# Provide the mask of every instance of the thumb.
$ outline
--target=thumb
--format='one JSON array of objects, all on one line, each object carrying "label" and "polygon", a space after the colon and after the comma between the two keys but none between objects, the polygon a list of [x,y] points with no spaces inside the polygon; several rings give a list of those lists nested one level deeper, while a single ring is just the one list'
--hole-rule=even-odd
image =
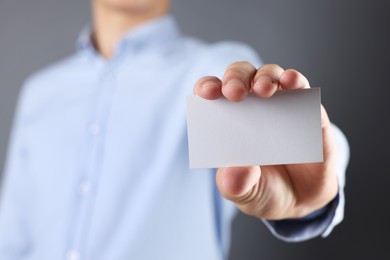
[{"label": "thumb", "polygon": [[256,196],[258,184],[260,180],[261,170],[259,166],[251,166],[249,167],[236,167],[220,168],[217,173],[216,180],[217,185],[220,192],[225,198],[234,202],[237,204],[245,204],[250,201]]}]

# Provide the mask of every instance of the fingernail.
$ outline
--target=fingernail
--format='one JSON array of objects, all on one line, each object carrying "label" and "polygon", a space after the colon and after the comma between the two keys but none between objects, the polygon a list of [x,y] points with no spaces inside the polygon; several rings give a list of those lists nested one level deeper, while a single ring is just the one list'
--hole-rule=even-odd
[{"label": "fingernail", "polygon": [[260,77],[259,77],[255,83],[255,85],[262,84],[274,84],[273,80],[270,77],[266,76],[262,76]]},{"label": "fingernail", "polygon": [[271,78],[267,76],[261,76],[261,77],[257,79],[253,86],[253,89],[256,91],[261,91],[270,95],[272,95],[272,93],[274,93],[276,87],[276,91],[278,87],[277,81],[276,83],[272,78]]},{"label": "fingernail", "polygon": [[206,88],[218,86],[218,83],[213,81],[208,81],[204,82],[201,86],[202,88]]},{"label": "fingernail", "polygon": [[245,84],[240,80],[236,79],[232,79],[226,83],[225,87],[237,87],[241,88],[245,90],[246,89]]}]

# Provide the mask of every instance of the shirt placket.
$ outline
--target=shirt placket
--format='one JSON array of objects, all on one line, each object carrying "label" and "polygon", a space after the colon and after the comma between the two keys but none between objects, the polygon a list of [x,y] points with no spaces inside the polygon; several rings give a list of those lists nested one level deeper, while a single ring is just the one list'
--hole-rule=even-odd
[{"label": "shirt placket", "polygon": [[98,78],[95,91],[95,98],[91,108],[89,119],[85,127],[85,142],[82,146],[81,150],[80,173],[77,179],[75,191],[76,192],[75,201],[75,206],[72,212],[71,223],[68,246],[65,259],[70,260],[78,260],[85,259],[89,228],[91,224],[92,220],[93,205],[96,197],[100,172],[102,167],[105,138],[105,134],[107,129],[107,122],[115,88],[115,76],[113,68],[114,63],[107,63],[99,69]]}]

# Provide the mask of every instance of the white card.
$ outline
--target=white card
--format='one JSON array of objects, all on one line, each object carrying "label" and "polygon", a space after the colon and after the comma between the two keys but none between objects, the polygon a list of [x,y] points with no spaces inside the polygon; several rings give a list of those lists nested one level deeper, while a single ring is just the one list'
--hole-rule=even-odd
[{"label": "white card", "polygon": [[190,168],[212,168],[234,166],[289,164],[323,162],[322,136],[320,104],[320,88],[309,89],[288,91],[279,91],[268,99],[263,99],[253,96],[249,96],[241,102],[232,102],[224,98],[216,100],[206,100],[197,96],[189,96],[187,100],[187,109],[188,115],[187,119]]}]

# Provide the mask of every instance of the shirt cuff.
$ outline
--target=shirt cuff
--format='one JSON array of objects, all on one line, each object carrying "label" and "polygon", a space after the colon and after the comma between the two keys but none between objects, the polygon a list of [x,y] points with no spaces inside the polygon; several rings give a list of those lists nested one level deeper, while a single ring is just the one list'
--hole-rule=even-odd
[{"label": "shirt cuff", "polygon": [[335,216],[336,210],[338,207],[340,199],[339,195],[324,207],[302,218],[294,219],[289,219],[274,221],[262,219],[265,224],[276,237],[284,241],[289,242],[298,242],[308,240],[315,237],[319,236],[325,233],[328,228],[331,224]]}]

